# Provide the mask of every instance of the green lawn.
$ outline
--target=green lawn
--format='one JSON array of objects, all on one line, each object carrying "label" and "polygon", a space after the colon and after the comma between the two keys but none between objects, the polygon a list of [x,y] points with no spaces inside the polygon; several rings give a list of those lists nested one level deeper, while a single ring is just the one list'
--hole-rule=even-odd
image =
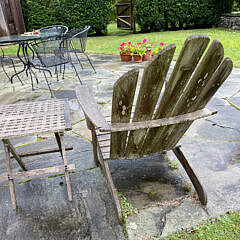
[{"label": "green lawn", "polygon": [[[154,44],[158,45],[160,42],[164,42],[165,46],[172,43],[175,43],[177,47],[175,55],[176,57],[179,52],[183,43],[188,36],[198,34],[205,34],[210,36],[211,40],[215,39],[219,39],[222,43],[224,47],[225,51],[225,56],[230,57],[233,61],[235,67],[240,67],[240,59],[239,55],[240,47],[240,32],[229,31],[224,29],[217,28],[205,29],[190,30],[172,31],[163,32],[145,33],[140,33],[134,34],[130,31],[119,30],[116,28],[116,24],[113,23],[108,25],[108,36],[94,37],[89,37],[87,43],[87,52],[92,53],[115,54],[119,54],[119,46],[121,42],[126,41],[141,41],[145,38],[151,40]],[[16,46],[10,46],[4,49],[6,55],[16,55]]]},{"label": "green lawn", "polygon": [[240,212],[238,212],[234,213],[228,214],[211,223],[212,222],[210,222],[192,230],[182,232],[177,234],[173,234],[168,237],[167,240],[181,240],[179,239],[186,240],[239,240],[240,238]]},{"label": "green lawn", "polygon": [[209,36],[211,40],[215,39],[219,39],[222,43],[224,47],[225,51],[225,56],[230,57],[233,61],[235,67],[240,67],[240,32],[236,32],[230,31],[223,29],[218,28],[190,30],[172,31],[163,32],[143,33],[134,34],[129,31],[117,30],[116,24],[110,24],[108,27],[109,36],[97,37],[92,37],[88,38],[87,47],[87,51],[91,53],[119,54],[119,46],[121,42],[126,41],[140,41],[145,38],[151,40],[154,44],[158,44],[163,41],[166,46],[172,43],[175,43],[177,47],[175,57],[179,52],[186,38],[191,35],[200,34],[205,34]]}]

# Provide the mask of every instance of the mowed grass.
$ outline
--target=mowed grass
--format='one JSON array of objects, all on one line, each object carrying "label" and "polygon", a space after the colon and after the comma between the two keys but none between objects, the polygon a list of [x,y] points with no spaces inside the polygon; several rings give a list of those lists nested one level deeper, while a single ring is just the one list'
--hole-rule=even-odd
[{"label": "mowed grass", "polygon": [[108,36],[96,37],[92,37],[88,38],[87,47],[87,51],[90,53],[116,54],[119,54],[119,45],[124,41],[141,41],[145,38],[151,40],[155,45],[159,45],[160,42],[164,42],[165,46],[173,43],[177,46],[174,59],[176,59],[177,54],[178,55],[185,40],[189,36],[199,34],[204,34],[209,36],[211,40],[217,39],[221,41],[224,47],[225,53],[225,57],[230,57],[233,61],[235,67],[240,67],[240,32],[229,31],[225,29],[216,28],[206,29],[187,30],[175,31],[158,32],[148,33],[140,33],[134,34],[130,31],[119,30],[116,28],[116,24],[109,24],[108,29]]},{"label": "mowed grass", "polygon": [[[145,38],[149,40],[157,46],[160,42],[164,42],[165,46],[170,44],[175,43],[177,47],[174,58],[178,55],[185,40],[189,36],[199,34],[203,34],[207,35],[211,38],[211,42],[214,39],[219,39],[222,43],[224,47],[225,51],[225,57],[229,57],[233,60],[234,66],[240,68],[240,32],[230,31],[223,29],[218,28],[204,29],[189,30],[173,31],[160,32],[146,33],[140,33],[134,34],[130,31],[122,30],[117,29],[116,23],[112,23],[108,25],[108,36],[88,37],[87,44],[87,53],[93,53],[112,54],[119,55],[119,45],[124,41],[134,41],[136,42],[141,41]],[[17,45],[12,46],[4,47],[4,52],[8,55],[16,56],[17,49]]]},{"label": "mowed grass", "polygon": [[239,240],[240,238],[240,212],[238,212],[234,213],[228,214],[212,222],[207,223],[199,227],[192,230],[186,231],[184,231],[180,233],[170,235],[166,240],[220,240]]}]

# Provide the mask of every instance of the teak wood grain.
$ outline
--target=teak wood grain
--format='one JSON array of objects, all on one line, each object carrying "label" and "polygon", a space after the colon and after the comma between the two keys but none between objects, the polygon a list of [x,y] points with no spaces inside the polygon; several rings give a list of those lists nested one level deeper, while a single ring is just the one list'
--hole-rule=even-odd
[{"label": "teak wood grain", "polygon": [[[208,36],[202,35],[190,36],[192,37],[187,38],[182,49],[175,65],[172,73],[164,91],[163,95],[161,99],[154,118],[156,119],[160,118],[173,116],[172,112],[185,88],[188,82],[207,46],[210,40]],[[150,129],[145,139],[145,141],[142,147],[141,152],[143,154],[151,152],[152,148],[158,142],[159,138],[164,132],[165,127],[151,130]]]},{"label": "teak wood grain", "polygon": [[[193,76],[189,81],[188,85],[176,103],[171,113],[171,116],[175,116],[181,114],[187,113],[201,109],[199,105],[196,104],[199,97],[204,88],[207,84],[218,67],[222,60],[224,56],[224,51],[222,46],[220,42],[216,40],[214,40],[203,59],[196,70]],[[164,127],[155,132],[155,135],[151,136],[151,141],[146,148],[149,148],[144,152],[152,151],[157,152],[161,148],[169,148],[170,146],[169,136],[173,133],[175,128],[179,126],[173,124],[172,126]]]},{"label": "teak wood grain", "polygon": [[[158,53],[151,62],[148,63],[145,68],[144,71],[138,96],[134,114],[132,122],[148,120],[152,119],[152,116],[165,80],[168,71],[176,48],[177,47],[173,44],[167,47]],[[147,129],[142,129],[144,130],[131,131],[129,137],[127,145],[126,155],[131,156],[138,155],[139,149],[140,149],[145,137]]]},{"label": "teak wood grain", "polygon": [[[130,120],[131,113],[136,89],[139,72],[139,70],[132,70],[125,74],[120,78],[117,81],[114,85],[113,93],[112,106],[112,114],[111,123],[128,123]],[[124,155],[127,136],[127,131],[125,132],[111,133],[111,147],[110,154],[111,158],[116,158],[121,157]]]}]

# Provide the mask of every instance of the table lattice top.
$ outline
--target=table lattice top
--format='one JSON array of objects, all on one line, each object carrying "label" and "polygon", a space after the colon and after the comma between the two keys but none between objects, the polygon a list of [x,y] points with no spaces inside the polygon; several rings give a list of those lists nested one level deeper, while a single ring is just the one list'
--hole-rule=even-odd
[{"label": "table lattice top", "polygon": [[35,102],[15,104],[5,105],[0,105],[0,139],[22,136],[30,135],[39,133],[54,132],[61,132],[71,129],[71,125],[69,113],[69,106],[67,100],[57,99],[52,100]]}]

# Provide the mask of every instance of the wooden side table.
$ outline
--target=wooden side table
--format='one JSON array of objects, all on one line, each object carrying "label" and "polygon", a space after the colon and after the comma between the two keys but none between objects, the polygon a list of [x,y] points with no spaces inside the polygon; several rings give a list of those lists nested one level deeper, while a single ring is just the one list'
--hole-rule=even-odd
[{"label": "wooden side table", "polygon": [[[65,131],[71,130],[71,125],[68,100],[58,99],[51,99],[53,100],[16,104],[4,105],[0,105],[0,138],[3,143],[6,156],[6,163],[7,173],[0,176],[0,181],[8,180],[9,182],[10,192],[13,210],[17,209],[14,183],[14,179],[29,177],[37,175],[49,173],[64,172],[66,180],[67,190],[69,200],[72,201],[72,195],[70,181],[69,170],[75,169],[75,164],[67,164],[66,151],[73,148],[65,148],[63,136]],[[58,148],[44,150],[24,153],[19,155],[11,143],[10,138],[19,137],[30,135],[40,134],[41,133],[54,133],[58,146]],[[53,152],[55,152],[60,150],[64,165],[32,170],[28,170],[22,161],[22,157]],[[13,158],[15,158],[18,163],[23,170],[23,172],[12,172],[11,163],[11,153]]]}]

